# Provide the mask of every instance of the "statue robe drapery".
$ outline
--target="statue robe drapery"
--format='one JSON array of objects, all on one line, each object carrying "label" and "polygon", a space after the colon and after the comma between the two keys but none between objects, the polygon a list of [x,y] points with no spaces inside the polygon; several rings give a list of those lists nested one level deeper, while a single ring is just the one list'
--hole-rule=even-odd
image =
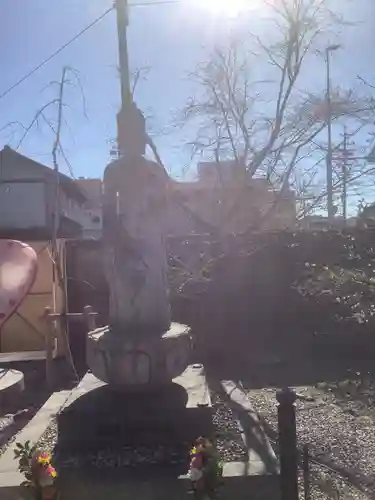
[{"label": "statue robe drapery", "polygon": [[151,332],[158,336],[170,328],[170,308],[168,294],[167,271],[167,260],[165,242],[165,223],[166,219],[168,175],[161,166],[142,157],[139,157],[132,161],[122,158],[108,165],[104,174],[103,219],[103,229],[105,272],[109,289],[110,323],[119,334]]}]

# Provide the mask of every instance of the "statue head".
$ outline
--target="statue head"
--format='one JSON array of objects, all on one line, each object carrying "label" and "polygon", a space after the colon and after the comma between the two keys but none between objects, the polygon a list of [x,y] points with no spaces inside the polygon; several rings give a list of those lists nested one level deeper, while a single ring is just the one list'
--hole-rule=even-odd
[{"label": "statue head", "polygon": [[131,104],[122,108],[117,117],[118,133],[118,145],[122,155],[131,158],[142,156],[145,154],[147,141],[146,134],[146,123],[143,114],[133,101]]}]

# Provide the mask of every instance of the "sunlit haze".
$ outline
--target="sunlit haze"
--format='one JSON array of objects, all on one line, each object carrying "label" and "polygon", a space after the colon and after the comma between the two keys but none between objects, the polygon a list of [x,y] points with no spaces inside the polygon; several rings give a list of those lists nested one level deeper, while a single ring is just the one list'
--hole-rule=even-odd
[{"label": "sunlit haze", "polygon": [[236,17],[242,12],[246,10],[253,9],[260,6],[262,0],[198,0],[201,7],[210,11],[216,14],[229,16],[230,17]]}]

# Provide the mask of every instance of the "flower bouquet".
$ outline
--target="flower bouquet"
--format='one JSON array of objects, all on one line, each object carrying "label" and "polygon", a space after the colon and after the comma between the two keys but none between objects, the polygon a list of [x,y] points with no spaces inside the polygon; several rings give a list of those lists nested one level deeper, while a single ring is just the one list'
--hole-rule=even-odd
[{"label": "flower bouquet", "polygon": [[191,491],[194,495],[195,499],[200,500],[206,499],[211,500],[216,497],[217,491],[222,482],[223,468],[218,454],[214,445],[207,438],[201,437],[196,440],[196,441],[190,453],[190,466],[189,475],[191,483]]},{"label": "flower bouquet", "polygon": [[31,447],[29,440],[24,444],[16,443],[15,458],[18,459],[19,466],[19,470],[25,477],[25,481],[21,484],[31,491],[33,500],[55,500],[58,496],[58,491],[55,482],[57,475],[56,471],[52,464],[52,458],[49,453],[39,450],[35,446]]}]

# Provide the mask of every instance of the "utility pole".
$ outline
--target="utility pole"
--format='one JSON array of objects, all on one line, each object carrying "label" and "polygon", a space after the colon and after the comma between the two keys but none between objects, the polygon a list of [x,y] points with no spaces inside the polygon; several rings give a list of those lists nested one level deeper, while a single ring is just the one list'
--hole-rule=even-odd
[{"label": "utility pole", "polygon": [[130,82],[129,61],[128,54],[127,29],[129,24],[128,5],[128,0],[116,0],[115,5],[116,5],[118,37],[119,57],[119,66],[121,86],[121,100],[122,108],[129,106],[131,103],[132,99],[130,87]]},{"label": "utility pole", "polygon": [[127,29],[129,24],[128,9],[128,0],[116,0],[115,2],[117,17],[118,43],[119,51],[119,64],[121,87],[121,109],[117,116],[117,141],[119,157],[123,157],[126,153],[128,160],[139,155],[144,155],[146,146],[146,132],[145,119],[142,113],[136,106],[133,100],[130,83],[130,78],[127,35]]}]

